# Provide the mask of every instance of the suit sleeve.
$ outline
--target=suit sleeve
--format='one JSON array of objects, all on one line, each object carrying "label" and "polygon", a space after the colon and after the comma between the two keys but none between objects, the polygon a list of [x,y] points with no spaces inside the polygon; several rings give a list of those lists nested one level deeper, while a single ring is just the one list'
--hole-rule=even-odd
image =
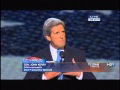
[{"label": "suit sleeve", "polygon": [[[24,80],[34,79],[41,80],[42,80],[42,74],[44,73],[40,72],[27,72],[24,78]],[[37,57],[41,58],[42,56],[43,55],[39,52],[35,53],[34,55],[30,55],[33,57]]]},{"label": "suit sleeve", "polygon": [[42,73],[38,72],[27,72],[24,78],[24,80],[28,80],[33,79],[42,80]]},{"label": "suit sleeve", "polygon": [[84,72],[83,75],[83,80],[96,80],[96,78],[92,72]]},{"label": "suit sleeve", "polygon": [[[88,79],[96,80],[96,78],[92,72],[83,72],[83,79],[81,80],[86,80],[84,79],[90,80]],[[82,51],[81,56],[82,63],[83,62],[87,62],[86,59],[85,51]]]}]

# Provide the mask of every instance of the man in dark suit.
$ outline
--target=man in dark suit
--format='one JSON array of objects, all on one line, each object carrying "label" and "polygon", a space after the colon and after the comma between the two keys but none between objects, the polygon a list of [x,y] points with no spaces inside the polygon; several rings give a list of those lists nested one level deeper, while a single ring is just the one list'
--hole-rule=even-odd
[{"label": "man in dark suit", "polygon": [[[66,62],[70,62],[74,63],[79,62],[86,62],[85,53],[83,50],[78,50],[74,48],[72,48],[66,45],[66,41],[65,30],[65,26],[64,22],[59,19],[55,18],[50,18],[46,20],[43,27],[43,34],[48,41],[50,42],[49,46],[37,53],[33,55],[34,57],[45,58],[46,60],[55,61],[57,60],[57,55],[58,57],[57,52],[58,50],[63,51],[64,51],[65,55],[64,60]],[[62,72],[64,73],[58,72],[43,72],[45,73],[41,72],[27,72],[27,73],[24,79],[32,79],[49,80],[58,80],[58,78],[62,76],[61,80],[75,80],[92,79],[96,79],[92,72],[79,72],[75,71],[73,72]]]}]

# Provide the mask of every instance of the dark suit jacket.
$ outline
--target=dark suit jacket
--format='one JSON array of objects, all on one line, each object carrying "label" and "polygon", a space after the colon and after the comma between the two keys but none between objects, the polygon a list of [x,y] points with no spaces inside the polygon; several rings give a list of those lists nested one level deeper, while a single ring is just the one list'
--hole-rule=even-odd
[{"label": "dark suit jacket", "polygon": [[[65,62],[72,62],[72,58],[74,58],[76,62],[86,62],[85,52],[82,50],[78,50],[74,48],[72,48],[68,46],[66,46],[65,49],[64,53],[65,51]],[[52,56],[51,55],[49,45],[48,47],[33,55],[31,55],[37,57],[41,58],[45,58],[47,60],[52,60]],[[26,77],[25,75],[24,79],[35,79],[42,80],[42,74],[44,73],[38,72],[27,72]],[[96,79],[94,75],[92,74],[94,73],[88,72],[83,72],[83,79],[81,80],[88,79]],[[72,76],[64,75],[64,80],[77,80],[76,77]],[[50,80],[57,80],[58,76],[52,79]]]}]

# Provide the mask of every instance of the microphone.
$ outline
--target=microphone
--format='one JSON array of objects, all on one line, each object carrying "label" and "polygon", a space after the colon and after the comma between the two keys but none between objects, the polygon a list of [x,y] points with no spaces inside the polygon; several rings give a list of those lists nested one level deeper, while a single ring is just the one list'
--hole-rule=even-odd
[{"label": "microphone", "polygon": [[60,52],[61,62],[64,62],[65,55],[64,51],[62,51]]},{"label": "microphone", "polygon": [[[60,53],[61,61],[63,64],[65,56],[65,55],[64,51],[61,51]],[[60,76],[60,80],[63,80],[63,75],[64,77],[63,72],[61,72]],[[62,70],[62,64],[61,65],[60,63],[61,69]]]}]

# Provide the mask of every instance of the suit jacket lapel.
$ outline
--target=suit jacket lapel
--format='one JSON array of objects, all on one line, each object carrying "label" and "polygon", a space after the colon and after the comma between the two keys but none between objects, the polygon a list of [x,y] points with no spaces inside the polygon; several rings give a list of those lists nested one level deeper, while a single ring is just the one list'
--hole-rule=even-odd
[{"label": "suit jacket lapel", "polygon": [[44,52],[43,57],[48,61],[52,61],[53,60],[52,57],[49,46],[47,48],[46,47],[44,51],[43,54]]},{"label": "suit jacket lapel", "polygon": [[69,50],[69,47],[66,46],[65,49],[65,62],[71,62],[72,60],[72,56],[71,58],[72,54]]},{"label": "suit jacket lapel", "polygon": [[[43,56],[46,60],[51,61],[53,60],[52,57],[49,46],[47,47],[46,47],[43,53]],[[71,62],[72,60],[72,56],[71,58],[72,54],[69,50],[69,47],[66,46],[65,49],[65,62]]]}]

